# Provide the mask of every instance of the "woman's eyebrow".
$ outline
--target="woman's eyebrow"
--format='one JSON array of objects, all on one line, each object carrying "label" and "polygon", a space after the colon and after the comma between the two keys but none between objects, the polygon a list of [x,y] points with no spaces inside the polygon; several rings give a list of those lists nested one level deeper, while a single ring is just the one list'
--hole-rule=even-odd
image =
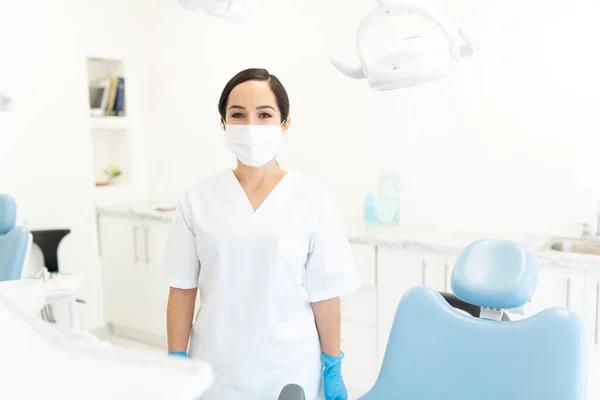
[{"label": "woman's eyebrow", "polygon": [[231,110],[232,109],[240,109],[245,110],[245,107],[238,105],[232,105],[228,108]]},{"label": "woman's eyebrow", "polygon": [[257,107],[256,106],[256,110],[266,109],[270,109],[274,111],[276,111],[275,108],[269,105],[262,105]]}]

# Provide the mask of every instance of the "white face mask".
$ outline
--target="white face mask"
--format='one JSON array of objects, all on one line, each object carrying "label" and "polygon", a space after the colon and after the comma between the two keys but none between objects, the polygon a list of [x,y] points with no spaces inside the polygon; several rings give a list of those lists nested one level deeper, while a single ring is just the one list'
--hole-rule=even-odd
[{"label": "white face mask", "polygon": [[225,137],[226,143],[226,147],[230,149],[240,162],[249,167],[259,167],[264,165],[273,159],[276,155],[280,148],[283,134],[281,125],[226,125]]}]

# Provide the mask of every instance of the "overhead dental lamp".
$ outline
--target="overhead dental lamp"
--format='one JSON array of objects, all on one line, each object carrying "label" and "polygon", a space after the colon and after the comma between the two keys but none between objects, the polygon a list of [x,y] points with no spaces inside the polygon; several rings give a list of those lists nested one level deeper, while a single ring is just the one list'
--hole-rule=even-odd
[{"label": "overhead dental lamp", "polygon": [[12,98],[7,94],[0,92],[0,111],[4,111],[9,110],[12,106]]},{"label": "overhead dental lamp", "polygon": [[[442,78],[453,73],[460,60],[473,55],[478,49],[478,45],[467,38],[462,30],[455,30],[450,22],[431,4],[424,0],[378,0],[379,5],[363,19],[357,31],[356,44],[360,65],[351,67],[346,65],[335,59],[331,59],[332,64],[346,76],[356,79],[366,79],[372,89],[383,91],[404,88],[418,85]],[[366,61],[363,48],[363,38],[367,29],[377,22],[392,14],[396,15],[401,14],[408,14],[422,17],[434,23],[444,33],[444,38],[415,36],[403,39],[395,52],[370,63]]]},{"label": "overhead dental lamp", "polygon": [[178,0],[181,7],[191,11],[198,9],[203,9],[207,14],[224,19],[234,20],[240,22],[250,22],[259,16],[265,7],[266,0]]}]

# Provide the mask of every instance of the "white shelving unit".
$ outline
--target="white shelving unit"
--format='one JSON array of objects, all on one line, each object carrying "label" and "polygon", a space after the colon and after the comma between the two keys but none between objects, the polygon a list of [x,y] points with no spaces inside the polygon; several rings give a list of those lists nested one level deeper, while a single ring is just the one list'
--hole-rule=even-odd
[{"label": "white shelving unit", "polygon": [[126,131],[128,128],[128,121],[127,117],[102,116],[104,117],[91,117],[91,124],[92,130],[96,130],[111,131],[115,130]]},{"label": "white shelving unit", "polygon": [[109,130],[99,129],[93,129],[92,132],[94,151],[94,170],[96,182],[101,182],[107,178],[103,171],[108,165],[117,165],[123,174],[117,178],[109,186],[98,186],[99,189],[104,189],[110,186],[116,186],[127,185],[131,183],[131,178],[129,162],[129,154],[130,150],[128,132],[120,129]]},{"label": "white shelving unit", "polygon": [[[124,192],[128,191],[124,186],[132,186],[131,161],[131,142],[126,103],[127,96],[125,94],[122,111],[117,115],[113,113],[98,109],[97,93],[93,93],[90,89],[91,85],[99,81],[106,80],[111,81],[108,91],[112,90],[112,85],[118,85],[117,79],[122,77],[126,85],[124,60],[90,57],[87,62],[90,120],[90,128],[92,136],[93,150],[93,163],[95,184],[98,196],[104,199],[111,193]],[[121,175],[110,182],[104,171],[110,166],[117,166],[121,171]],[[113,99],[115,95],[113,91],[112,95]],[[96,110],[92,110],[93,104]],[[122,91],[126,94],[126,90]]]}]

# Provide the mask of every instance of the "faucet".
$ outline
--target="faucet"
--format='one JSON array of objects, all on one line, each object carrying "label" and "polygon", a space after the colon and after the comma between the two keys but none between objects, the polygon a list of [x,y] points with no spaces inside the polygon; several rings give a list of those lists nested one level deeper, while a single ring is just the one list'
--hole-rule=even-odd
[{"label": "faucet", "polygon": [[590,224],[586,223],[582,223],[582,231],[581,236],[584,238],[591,236],[591,229]]},{"label": "faucet", "polygon": [[[590,224],[586,223],[582,223],[582,232],[581,236],[584,238],[592,236],[591,228]],[[596,230],[594,237],[600,238],[600,204],[599,202],[596,215],[597,219]]]}]

